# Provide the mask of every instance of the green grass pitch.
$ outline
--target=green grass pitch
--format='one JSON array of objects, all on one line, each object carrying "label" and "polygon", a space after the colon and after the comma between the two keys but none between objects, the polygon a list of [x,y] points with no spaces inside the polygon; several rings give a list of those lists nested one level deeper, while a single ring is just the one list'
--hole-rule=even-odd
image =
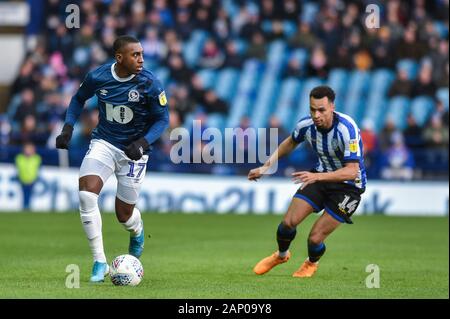
[{"label": "green grass pitch", "polygon": [[[321,261],[319,270],[313,278],[299,279],[291,276],[307,256],[306,237],[316,217],[311,215],[298,229],[297,237],[291,247],[293,256],[289,262],[280,266],[263,276],[255,276],[251,271],[256,262],[276,250],[275,232],[281,216],[267,215],[169,214],[143,214],[147,237],[142,261],[145,274],[142,283],[136,287],[114,287],[108,278],[103,284],[92,284],[88,282],[92,262],[87,240],[82,229],[78,213],[0,213],[0,271],[1,275],[0,298],[178,298],[182,299],[199,298],[288,298],[292,299],[315,298],[449,298],[449,241],[448,218],[416,217],[354,216],[355,225],[343,225],[326,240],[327,251]],[[103,230],[105,249],[109,262],[115,256],[126,253],[128,245],[128,234],[116,220],[114,214],[103,214]],[[80,270],[80,288],[66,289],[66,266],[70,264],[77,264]],[[380,288],[367,288],[365,284],[367,275],[366,266],[370,264],[377,264],[380,270]]]}]

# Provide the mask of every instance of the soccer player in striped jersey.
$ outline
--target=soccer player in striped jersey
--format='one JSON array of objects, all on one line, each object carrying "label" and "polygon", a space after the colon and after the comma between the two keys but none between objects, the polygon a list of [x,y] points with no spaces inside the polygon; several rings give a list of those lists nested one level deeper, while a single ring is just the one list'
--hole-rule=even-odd
[{"label": "soccer player in striped jersey", "polygon": [[290,153],[301,143],[306,141],[318,156],[318,163],[312,171],[301,171],[292,173],[294,182],[302,184],[294,196],[282,222],[278,226],[277,233],[278,251],[258,262],[254,268],[254,272],[259,275],[265,274],[277,265],[287,262],[291,255],[289,248],[290,244],[296,235],[296,227],[312,213],[324,211],[314,224],[309,234],[307,242],[308,257],[298,270],[293,273],[293,277],[312,277],[318,268],[319,260],[324,253],[326,248],[324,242],[327,237],[343,223],[353,224],[351,217],[360,203],[361,195],[365,190],[366,184],[366,176],[363,159],[363,147],[358,126],[350,116],[335,111],[334,99],[336,94],[329,86],[317,86],[310,93],[310,116],[304,118],[299,121],[291,135],[283,141],[263,166],[251,170],[248,175],[248,179],[255,181],[268,172],[270,167],[280,158]]}]

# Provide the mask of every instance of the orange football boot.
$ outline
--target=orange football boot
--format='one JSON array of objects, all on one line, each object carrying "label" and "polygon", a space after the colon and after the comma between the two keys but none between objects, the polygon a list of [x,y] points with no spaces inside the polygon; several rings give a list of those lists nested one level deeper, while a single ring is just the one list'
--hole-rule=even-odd
[{"label": "orange football boot", "polygon": [[306,259],[305,261],[298,270],[293,273],[293,277],[303,278],[306,277],[312,277],[317,270],[318,268],[319,263],[317,262],[314,263],[309,261],[309,259]]},{"label": "orange football boot", "polygon": [[292,254],[288,251],[286,256],[284,258],[280,258],[278,255],[278,251],[267,257],[266,257],[256,264],[253,270],[257,275],[262,275],[266,273],[272,269],[274,267],[278,265],[286,262],[290,259],[291,255]]}]

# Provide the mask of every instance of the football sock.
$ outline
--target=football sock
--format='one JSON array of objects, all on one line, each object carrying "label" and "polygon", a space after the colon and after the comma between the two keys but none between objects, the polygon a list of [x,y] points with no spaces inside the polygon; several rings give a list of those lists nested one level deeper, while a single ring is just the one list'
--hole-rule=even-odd
[{"label": "football sock", "polygon": [[277,232],[277,237],[279,256],[282,258],[286,256],[291,242],[295,237],[296,235],[296,228],[290,228],[286,226],[283,222],[281,222],[278,227]]},{"label": "football sock", "polygon": [[308,249],[309,261],[312,262],[317,262],[325,252],[326,248],[325,244],[323,242],[319,244],[318,245],[310,243],[308,243]]},{"label": "football sock", "polygon": [[79,191],[79,198],[80,202],[79,207],[81,220],[84,230],[89,241],[89,246],[90,246],[94,261],[97,261],[105,263],[106,259],[104,252],[102,234],[102,221],[97,201],[98,195],[94,193],[85,191]]},{"label": "football sock", "polygon": [[142,224],[141,215],[140,211],[136,208],[134,208],[133,211],[132,215],[130,217],[126,222],[122,223],[121,223],[124,227],[124,228],[130,232],[133,237],[139,236],[141,232],[143,227]]}]

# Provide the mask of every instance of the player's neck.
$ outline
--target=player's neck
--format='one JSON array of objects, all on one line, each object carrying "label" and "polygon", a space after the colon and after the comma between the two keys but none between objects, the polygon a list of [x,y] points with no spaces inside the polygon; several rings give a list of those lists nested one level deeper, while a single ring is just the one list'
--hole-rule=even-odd
[{"label": "player's neck", "polygon": [[116,62],[114,66],[114,71],[118,77],[122,78],[126,78],[132,75],[133,74],[129,72]]}]

